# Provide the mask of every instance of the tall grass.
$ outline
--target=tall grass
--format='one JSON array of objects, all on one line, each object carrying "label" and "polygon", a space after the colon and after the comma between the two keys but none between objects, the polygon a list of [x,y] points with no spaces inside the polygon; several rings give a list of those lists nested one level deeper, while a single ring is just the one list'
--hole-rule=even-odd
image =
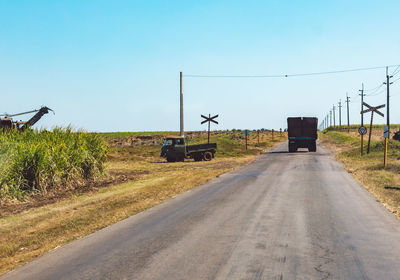
[{"label": "tall grass", "polygon": [[94,179],[103,172],[107,154],[107,148],[101,137],[96,134],[91,134],[83,132],[76,132],[69,128],[56,128],[52,131],[40,130],[27,130],[23,132],[11,131],[0,133],[0,198],[8,197],[13,198],[22,199],[25,194],[35,192],[45,193],[50,189],[58,187],[66,187],[78,184],[83,184]]}]

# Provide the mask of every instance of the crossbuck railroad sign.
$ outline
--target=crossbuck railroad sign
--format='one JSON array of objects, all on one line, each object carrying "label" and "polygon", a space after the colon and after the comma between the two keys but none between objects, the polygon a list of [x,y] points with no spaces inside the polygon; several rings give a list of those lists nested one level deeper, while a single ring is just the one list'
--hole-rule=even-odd
[{"label": "crossbuck railroad sign", "polygon": [[364,102],[363,101],[363,105],[367,107],[368,109],[361,111],[360,114],[365,114],[363,113],[371,112],[371,118],[369,134],[368,144],[367,153],[369,153],[370,149],[370,144],[372,127],[373,119],[373,114],[376,113],[381,116],[384,117],[384,114],[377,109],[385,108],[385,104],[380,105],[375,107],[371,106],[368,104]]},{"label": "crossbuck railroad sign", "polygon": [[203,115],[200,116],[205,119],[205,120],[200,123],[203,124],[207,122],[208,122],[208,142],[209,144],[210,134],[210,123],[212,122],[216,124],[218,124],[218,123],[215,119],[219,116],[217,115],[216,115],[212,117],[210,115],[210,113],[208,117]]}]

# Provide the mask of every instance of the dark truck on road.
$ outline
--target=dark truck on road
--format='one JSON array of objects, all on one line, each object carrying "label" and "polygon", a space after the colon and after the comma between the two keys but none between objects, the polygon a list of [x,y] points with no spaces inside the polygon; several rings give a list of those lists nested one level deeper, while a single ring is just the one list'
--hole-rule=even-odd
[{"label": "dark truck on road", "polygon": [[204,161],[209,161],[214,157],[217,147],[217,143],[212,143],[193,145],[186,145],[184,137],[167,137],[162,147],[160,156],[166,158],[168,162],[184,161],[185,158],[191,158],[197,161],[206,160]]},{"label": "dark truck on road", "polygon": [[287,117],[288,127],[288,139],[289,145],[288,143],[289,152],[295,152],[299,148],[307,148],[311,152],[316,152],[316,141],[318,137],[317,131],[318,119],[314,117]]}]

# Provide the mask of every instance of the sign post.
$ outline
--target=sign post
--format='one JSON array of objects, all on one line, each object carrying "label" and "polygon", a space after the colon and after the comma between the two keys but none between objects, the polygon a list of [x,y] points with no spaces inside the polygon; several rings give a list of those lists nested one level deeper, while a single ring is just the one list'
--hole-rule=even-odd
[{"label": "sign post", "polygon": [[389,127],[390,126],[386,125],[384,127],[384,138],[385,142],[384,157],[384,166],[386,169],[387,165],[387,157],[388,145],[389,131]]},{"label": "sign post", "polygon": [[363,126],[361,126],[358,130],[359,133],[361,137],[361,156],[363,156],[363,136],[367,133],[367,129]]},{"label": "sign post", "polygon": [[386,107],[385,106],[385,104],[374,107],[364,102],[363,101],[363,105],[367,107],[368,109],[361,111],[360,114],[365,114],[363,113],[371,112],[371,119],[370,126],[368,143],[367,154],[368,154],[370,150],[370,146],[371,134],[372,130],[373,116],[374,112],[384,117],[384,114],[379,111],[378,109]]},{"label": "sign post", "polygon": [[200,123],[203,124],[207,122],[208,122],[208,144],[210,140],[210,123],[212,122],[216,124],[218,124],[218,122],[214,120],[214,119],[218,117],[218,115],[216,115],[212,117],[210,115],[210,113],[208,117],[207,117],[203,115],[200,116],[205,119],[205,120]]},{"label": "sign post", "polygon": [[247,151],[248,142],[249,130],[247,129],[244,130],[245,140],[245,145]]}]

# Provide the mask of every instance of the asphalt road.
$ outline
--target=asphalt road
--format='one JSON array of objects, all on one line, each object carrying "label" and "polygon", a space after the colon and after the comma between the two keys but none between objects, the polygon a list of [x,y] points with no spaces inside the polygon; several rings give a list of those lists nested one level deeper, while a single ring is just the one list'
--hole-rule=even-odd
[{"label": "asphalt road", "polygon": [[299,152],[286,154],[287,147],[285,143],[279,146],[274,152],[260,156],[254,163],[225,174],[206,184],[155,207],[49,253],[26,265],[5,275],[1,279],[163,279],[386,279],[400,279],[400,223],[386,210],[341,167],[324,148],[318,147],[318,153]]}]

